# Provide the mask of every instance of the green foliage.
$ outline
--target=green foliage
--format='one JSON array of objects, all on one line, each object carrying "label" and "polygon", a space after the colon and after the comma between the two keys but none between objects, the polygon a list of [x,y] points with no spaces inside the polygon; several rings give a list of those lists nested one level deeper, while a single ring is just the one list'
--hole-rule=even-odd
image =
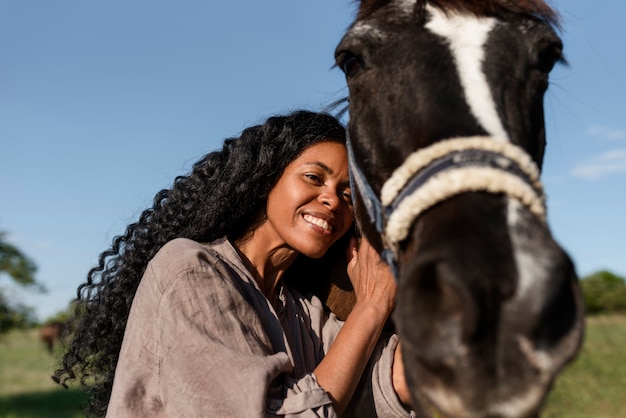
[{"label": "green foliage", "polygon": [[19,328],[23,329],[32,327],[36,322],[34,311],[32,307],[29,307],[22,304],[11,304],[6,298],[4,294],[0,291],[0,336],[2,335],[11,329],[15,328]]},{"label": "green foliage", "polygon": [[18,248],[6,241],[5,237],[6,233],[0,232],[0,272],[8,274],[11,277],[19,284],[27,286],[37,286],[42,287],[36,281],[34,275],[37,269],[35,263],[29,258],[21,252]]},{"label": "green foliage", "polygon": [[61,311],[60,311],[49,317],[42,323],[44,324],[57,323],[66,323],[71,319],[73,315],[73,311],[71,307],[65,310]]},{"label": "green foliage", "polygon": [[[6,241],[6,233],[0,232],[0,274],[5,273],[17,283],[22,286],[33,288],[37,291],[45,291],[45,289],[41,284],[37,282],[34,275],[37,269],[35,263],[25,255],[15,246]],[[32,308],[20,303],[10,303],[5,293],[0,288],[0,336],[13,328],[23,328],[31,326],[35,324],[34,312]]]},{"label": "green foliage", "polygon": [[78,320],[83,313],[85,309],[85,305],[82,303],[76,303],[76,301],[71,302],[66,309],[59,311],[45,320],[42,324],[58,323],[62,323],[67,324]]},{"label": "green foliage", "polygon": [[626,281],[622,278],[614,274],[607,271],[601,271],[581,279],[581,285],[584,296],[587,313],[593,314],[617,312],[626,312]]}]

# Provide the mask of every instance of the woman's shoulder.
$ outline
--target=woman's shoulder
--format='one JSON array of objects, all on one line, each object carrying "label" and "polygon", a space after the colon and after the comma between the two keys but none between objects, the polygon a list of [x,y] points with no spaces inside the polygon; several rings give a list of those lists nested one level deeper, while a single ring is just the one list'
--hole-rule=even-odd
[{"label": "woman's shoulder", "polygon": [[168,242],[156,253],[151,262],[153,264],[179,264],[183,265],[191,259],[195,259],[199,253],[206,252],[205,245],[193,240],[185,238],[177,238]]},{"label": "woman's shoulder", "polygon": [[168,256],[172,254],[177,254],[186,252],[191,251],[199,251],[203,249],[206,245],[188,238],[176,238],[169,241],[160,249],[155,257],[164,257]]},{"label": "woman's shoulder", "polygon": [[220,248],[224,246],[223,240],[219,240],[209,243],[202,243],[186,238],[176,238],[165,244],[157,253],[150,262],[148,268],[154,275],[171,279],[185,272],[201,269],[203,270],[212,269],[220,259]]}]

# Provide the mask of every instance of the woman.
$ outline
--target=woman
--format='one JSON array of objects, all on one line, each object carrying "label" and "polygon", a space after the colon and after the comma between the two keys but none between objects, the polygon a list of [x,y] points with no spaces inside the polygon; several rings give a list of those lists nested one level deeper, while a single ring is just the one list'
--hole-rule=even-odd
[{"label": "woman", "polygon": [[79,317],[70,346],[54,379],[62,383],[77,376],[93,392],[88,411],[95,416],[126,417],[172,417],[335,416],[344,412],[388,416],[409,416],[397,397],[408,403],[396,336],[380,339],[381,331],[394,303],[396,282],[367,242],[358,248],[351,240],[347,270],[356,292],[356,304],[345,323],[325,311],[318,297],[302,295],[282,282],[285,273],[299,257],[320,258],[352,228],[352,212],[344,128],[330,115],[301,111],[282,117],[270,117],[265,124],[245,129],[240,138],[226,140],[221,151],[210,153],[194,165],[191,175],[176,178],[172,189],[158,192],[152,208],[147,210],[100,257],[98,266],[90,271],[87,282],[79,286]]}]

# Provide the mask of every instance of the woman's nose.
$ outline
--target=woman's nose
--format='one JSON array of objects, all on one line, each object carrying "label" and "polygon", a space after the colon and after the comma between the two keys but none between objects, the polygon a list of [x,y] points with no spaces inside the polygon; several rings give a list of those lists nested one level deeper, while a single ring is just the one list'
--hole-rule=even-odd
[{"label": "woman's nose", "polygon": [[320,201],[331,210],[337,210],[340,206],[340,198],[336,191],[326,190],[319,197]]}]

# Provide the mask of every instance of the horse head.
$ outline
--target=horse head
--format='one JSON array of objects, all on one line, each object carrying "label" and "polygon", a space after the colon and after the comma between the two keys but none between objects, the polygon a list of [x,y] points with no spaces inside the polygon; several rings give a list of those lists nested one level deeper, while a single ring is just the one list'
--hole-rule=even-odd
[{"label": "horse head", "polygon": [[558,372],[574,357],[581,344],[584,323],[582,298],[573,262],[553,238],[546,220],[545,200],[540,180],[545,144],[543,101],[552,67],[562,59],[562,42],[556,31],[556,13],[541,1],[361,0],[357,17],[336,49],[336,63],[345,73],[349,90],[349,153],[358,222],[362,231],[393,268],[399,283],[393,322],[401,338],[406,375],[416,407],[451,417],[523,417],[536,415]]}]

